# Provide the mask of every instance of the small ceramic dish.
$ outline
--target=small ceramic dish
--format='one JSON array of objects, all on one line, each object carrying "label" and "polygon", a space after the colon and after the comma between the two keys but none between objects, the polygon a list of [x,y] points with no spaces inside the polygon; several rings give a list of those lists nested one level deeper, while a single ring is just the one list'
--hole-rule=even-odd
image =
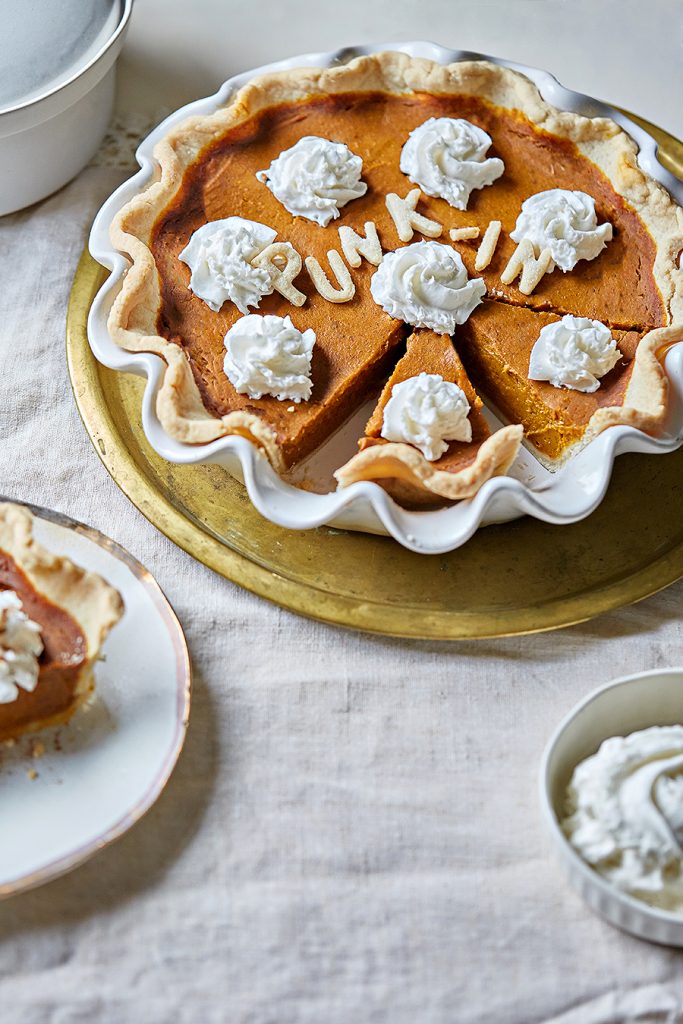
[{"label": "small ceramic dish", "polygon": [[[659,454],[674,451],[683,443],[683,343],[672,348],[665,365],[671,382],[670,413],[663,436],[655,438],[626,425],[606,429],[556,473],[549,472],[525,449],[521,450],[508,475],[491,478],[474,497],[438,511],[418,512],[403,510],[376,482],[362,481],[336,492],[329,470],[346,462],[354,453],[368,410],[360,410],[297,470],[296,486],[278,476],[259,449],[243,437],[232,435],[201,445],[184,444],[167,435],[156,413],[156,397],[164,367],[158,355],[124,351],[109,337],[107,318],[130,262],[113,247],[108,233],[118,211],[149,184],[158,170],[152,151],[171,128],[189,117],[212,113],[252,78],[266,72],[303,67],[331,67],[369,53],[393,50],[443,63],[483,59],[519,71],[534,82],[545,100],[564,110],[612,118],[639,143],[638,163],[683,205],[683,184],[658,161],[656,140],[622,113],[585,95],[566,90],[546,71],[470,52],[449,50],[428,41],[346,48],[332,53],[306,54],[229,78],[214,96],[198,100],[173,113],[141,143],[136,154],[141,169],[107,200],[94,221],[88,246],[93,257],[112,272],[92,303],[88,321],[88,336],[94,356],[107,367],[145,377],[147,381],[142,406],[142,425],[148,441],[161,457],[181,465],[219,464],[244,483],[252,503],[264,517],[281,526],[301,530],[325,525],[391,536],[412,551],[434,554],[454,550],[466,542],[480,526],[510,521],[525,514],[558,525],[581,521],[598,507],[608,487],[615,458],[626,451]],[[501,424],[491,413],[492,428]]]},{"label": "small ceramic dish", "polygon": [[0,819],[3,823],[0,847],[0,899],[34,887],[71,870],[127,831],[154,803],[164,788],[183,746],[189,713],[191,681],[189,656],[179,621],[150,573],[118,545],[96,531],[56,513],[29,506],[34,514],[34,535],[46,548],[65,554],[81,566],[101,574],[123,595],[125,613],[106,639],[95,673],[95,693],[67,724],[25,736],[10,744],[0,744]]},{"label": "small ceramic dish", "polygon": [[115,65],[124,40],[134,0],[62,0],[57,4],[48,0],[27,4],[21,0],[5,1],[0,12],[0,36],[11,41],[12,74],[4,74],[0,83],[0,216],[24,208],[57,190],[79,172],[97,150],[109,123],[114,103]]},{"label": "small ceramic dish", "polygon": [[652,726],[683,725],[683,667],[648,672],[618,679],[593,692],[573,709],[560,724],[546,747],[540,769],[540,798],[543,815],[560,858],[573,885],[590,907],[618,928],[652,942],[683,947],[683,916],[652,907],[617,889],[590,867],[571,846],[560,827],[567,788],[574,768],[587,757],[595,753],[605,738],[626,735]]}]

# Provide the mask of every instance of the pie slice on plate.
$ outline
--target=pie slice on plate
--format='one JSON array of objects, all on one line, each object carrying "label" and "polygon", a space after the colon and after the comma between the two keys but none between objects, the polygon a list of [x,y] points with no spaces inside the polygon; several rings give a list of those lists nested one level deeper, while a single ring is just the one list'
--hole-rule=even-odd
[{"label": "pie slice on plate", "polygon": [[[522,437],[522,426],[509,425],[492,433],[484,414],[482,402],[474,390],[449,337],[421,329],[409,337],[405,354],[399,361],[383,390],[359,444],[360,452],[336,472],[336,477],[342,488],[360,480],[374,480],[381,483],[390,494],[402,503],[417,506],[443,504],[442,499],[456,500],[473,496],[490,477],[506,473],[516,456]],[[418,379],[420,374],[434,375],[457,386],[467,399],[470,440],[449,441],[443,454],[434,459],[427,458],[421,449],[410,443],[387,440],[382,434],[385,427],[385,411],[396,385]]]},{"label": "pie slice on plate", "polygon": [[105,637],[122,615],[123,605],[118,592],[100,577],[73,564],[69,559],[46,550],[33,537],[33,521],[31,513],[23,507],[5,503],[0,505],[0,741],[67,721],[94,689],[93,669]]}]

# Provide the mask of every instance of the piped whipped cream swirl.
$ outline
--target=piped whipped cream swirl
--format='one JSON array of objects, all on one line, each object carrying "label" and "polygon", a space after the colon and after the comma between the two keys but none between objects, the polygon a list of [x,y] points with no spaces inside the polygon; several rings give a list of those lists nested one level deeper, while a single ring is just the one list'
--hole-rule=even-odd
[{"label": "piped whipped cream swirl", "polygon": [[312,391],[311,370],[311,359],[316,336],[312,328],[302,332],[293,325],[289,316],[250,314],[239,319],[226,334],[224,341],[226,349],[224,368],[226,375],[237,391],[259,400],[265,393],[282,401],[287,400],[296,403],[309,399]]},{"label": "piped whipped cream swirl", "polygon": [[591,394],[600,387],[600,379],[618,363],[622,355],[608,328],[601,322],[568,314],[541,329],[539,336],[531,351],[528,375],[529,379],[548,381],[554,386],[567,388]]},{"label": "piped whipped cream swirl", "polygon": [[570,843],[587,863],[618,888],[649,904],[670,910],[683,910],[683,725],[650,728],[622,737],[614,737],[604,741],[597,753],[580,763],[574,771],[567,793],[567,815],[561,826]]},{"label": "piped whipped cream swirl", "polygon": [[445,381],[440,375],[423,372],[393,386],[391,396],[384,409],[381,436],[389,441],[409,443],[418,448],[427,460],[436,461],[447,450],[449,441],[471,442],[472,430],[468,417],[470,406],[467,397],[460,387],[453,382]]},{"label": "piped whipped cream swirl", "polygon": [[31,693],[37,685],[39,671],[38,659],[43,649],[39,625],[29,618],[23,610],[22,603],[17,594],[11,590],[2,590],[0,594],[0,704],[10,703],[18,698],[20,688]]},{"label": "piped whipped cream swirl", "polygon": [[504,173],[504,163],[498,158],[487,158],[486,154],[492,142],[491,137],[479,127],[464,119],[442,117],[429,119],[411,132],[401,152],[400,169],[428,195],[443,198],[453,207],[460,210],[466,210],[471,192],[490,185]]},{"label": "piped whipped cream swirl", "polygon": [[518,243],[527,237],[535,247],[537,256],[546,248],[550,249],[553,262],[550,272],[557,266],[564,272],[571,271],[579,260],[591,260],[596,258],[613,236],[612,226],[608,221],[598,226],[594,199],[583,191],[558,189],[551,189],[533,195],[524,201],[514,229],[510,234],[511,238]]},{"label": "piped whipped cream swirl", "polygon": [[179,259],[188,265],[191,271],[190,289],[214,311],[218,312],[226,301],[232,301],[242,313],[248,313],[249,307],[258,307],[262,298],[273,291],[271,276],[267,269],[252,266],[250,261],[275,240],[277,232],[263,224],[235,216],[206,223],[193,233],[188,244],[179,255]]},{"label": "piped whipped cream swirl", "polygon": [[452,334],[456,326],[465,322],[486,293],[486,287],[482,278],[470,279],[461,257],[451,246],[431,241],[421,241],[400,248],[386,254],[371,280],[371,293],[375,301],[391,316],[417,327],[427,327],[438,333]]},{"label": "piped whipped cream swirl", "polygon": [[315,136],[305,136],[271,162],[269,169],[256,172],[257,179],[266,185],[291,215],[307,218],[324,227],[332,220],[339,217],[339,209],[352,200],[363,196],[367,190],[367,184],[361,180],[362,168],[362,158],[352,153],[348,146]]}]

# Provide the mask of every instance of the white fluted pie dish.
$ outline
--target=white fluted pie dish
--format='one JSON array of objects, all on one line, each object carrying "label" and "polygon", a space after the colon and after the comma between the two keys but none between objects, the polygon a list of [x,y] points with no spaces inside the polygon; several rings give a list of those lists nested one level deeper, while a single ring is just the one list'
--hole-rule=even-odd
[{"label": "white fluted pie dish", "polygon": [[[306,529],[325,524],[370,532],[387,533],[412,550],[427,553],[446,552],[463,544],[481,525],[507,521],[524,514],[557,524],[574,522],[590,514],[603,499],[616,455],[629,451],[657,454],[672,451],[683,442],[683,345],[671,350],[665,364],[672,383],[669,416],[664,434],[656,439],[627,426],[613,427],[598,436],[557,473],[547,472],[528,451],[521,451],[508,476],[490,479],[473,498],[439,511],[413,512],[401,508],[376,483],[358,482],[338,492],[316,493],[310,489],[330,480],[330,471],[344,463],[353,453],[365,417],[362,409],[286,481],[277,476],[264,455],[244,437],[232,436],[195,446],[174,440],[164,431],[156,412],[156,398],[164,368],[158,355],[125,352],[110,339],[106,321],[129,261],[112,247],[108,234],[114,216],[152,180],[156,167],[152,154],[156,143],[175,125],[189,116],[210,114],[253,77],[264,72],[305,66],[326,67],[389,48],[442,63],[482,58],[476,54],[448,50],[427,42],[400,45],[353,48],[334,53],[307,55],[255,70],[228,80],[215,96],[192,103],[169,117],[140,145],[137,156],[142,168],[107,201],[94,222],[90,240],[91,255],[112,272],[92,305],[87,330],[94,355],[108,367],[147,377],[142,410],[143,429],[150,443],[163,458],[178,464],[218,463],[244,482],[255,508],[268,519],[287,528]],[[564,89],[547,73],[501,61],[493,61],[522,72],[534,81],[545,99],[559,107],[590,115],[610,115],[639,142],[641,167],[683,202],[683,186],[657,161],[655,140],[618,112]]]}]

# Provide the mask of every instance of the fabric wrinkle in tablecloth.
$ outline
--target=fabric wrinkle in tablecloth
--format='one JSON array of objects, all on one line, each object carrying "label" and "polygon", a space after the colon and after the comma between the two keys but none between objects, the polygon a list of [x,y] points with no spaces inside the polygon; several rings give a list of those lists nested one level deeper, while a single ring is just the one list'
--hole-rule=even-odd
[{"label": "fabric wrinkle in tablecloth", "polygon": [[195,669],[195,693],[187,746],[167,790],[148,816],[116,844],[75,873],[0,906],[0,1023],[86,1022],[244,1024],[451,1024],[608,1024],[625,1021],[683,1022],[683,959],[680,953],[640,943],[603,923],[569,890],[543,831],[535,793],[537,768],[544,743],[563,714],[596,685],[621,674],[683,662],[680,583],[633,607],[557,633],[470,643],[408,643],[347,632],[296,617],[235,587],[192,560],[148,524],[109,478],[89,442],[72,399],[64,355],[65,314],[70,286],[93,214],[126,172],[120,167],[94,166],[56,195],[29,210],[0,220],[0,491],[61,510],[111,535],[150,568],[174,606],[187,633]]}]

